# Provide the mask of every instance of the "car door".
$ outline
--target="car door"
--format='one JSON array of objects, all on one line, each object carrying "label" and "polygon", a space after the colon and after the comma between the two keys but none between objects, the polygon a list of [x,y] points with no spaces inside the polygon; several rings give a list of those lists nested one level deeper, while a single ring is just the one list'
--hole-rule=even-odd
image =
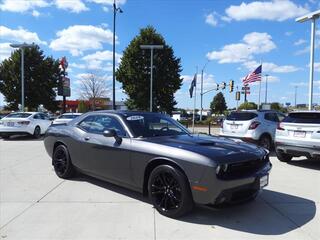
[{"label": "car door", "polygon": [[38,114],[40,115],[41,119],[40,118],[41,124],[41,134],[44,134],[48,128],[51,124],[51,119],[50,121],[49,116],[43,113]]},{"label": "car door", "polygon": [[277,125],[279,121],[277,114],[274,112],[269,112],[271,113],[266,113],[265,115],[265,119],[268,125],[268,131],[272,137],[272,140],[274,140],[276,130],[277,126]]},{"label": "car door", "polygon": [[[79,150],[82,154],[83,161],[81,164],[85,170],[95,175],[103,177],[111,180],[128,184],[132,183],[130,168],[130,157],[131,141],[122,124],[117,117],[105,114],[98,114],[89,116],[81,121],[77,126],[85,133],[82,135],[81,144]],[[114,129],[119,137],[121,137],[121,142],[116,142],[115,137],[104,137],[103,132],[108,129]]]}]

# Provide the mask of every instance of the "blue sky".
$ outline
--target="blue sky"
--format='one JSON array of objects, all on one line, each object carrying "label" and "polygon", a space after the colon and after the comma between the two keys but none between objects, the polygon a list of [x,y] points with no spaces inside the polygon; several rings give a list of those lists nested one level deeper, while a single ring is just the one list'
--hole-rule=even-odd
[{"label": "blue sky", "polygon": [[[193,100],[188,97],[188,88],[198,65],[199,73],[204,65],[210,59],[204,71],[204,90],[214,89],[215,83],[228,82],[231,78],[241,88],[241,78],[263,62],[263,74],[269,74],[268,100],[273,101],[294,103],[294,87],[298,86],[298,103],[307,103],[308,98],[310,23],[296,23],[295,18],[320,8],[320,1],[312,0],[299,1],[289,0],[248,1],[188,0],[119,0],[117,2],[124,12],[117,15],[116,50],[119,62],[123,51],[134,36],[139,33],[139,29],[148,25],[154,26],[165,38],[167,43],[173,47],[176,56],[181,58],[184,82],[182,88],[176,93],[177,107],[193,108]],[[10,56],[11,49],[8,43],[25,41],[38,43],[46,54],[58,58],[66,56],[69,62],[69,74],[72,84],[72,99],[78,99],[79,81],[84,74],[94,71],[104,75],[109,86],[111,86],[112,72],[112,0],[1,0],[0,5],[0,61]],[[320,103],[320,32],[318,29],[316,38],[314,102]],[[248,101],[258,101],[258,85],[252,85]],[[224,93],[229,107],[235,107],[235,96],[225,89]],[[204,108],[208,108],[216,91],[204,95]],[[117,84],[117,101],[127,98],[120,89],[121,85]],[[262,82],[262,92],[261,99],[264,99],[264,82]],[[3,96],[0,96],[0,105],[3,105]],[[196,105],[200,108],[200,100]]]}]

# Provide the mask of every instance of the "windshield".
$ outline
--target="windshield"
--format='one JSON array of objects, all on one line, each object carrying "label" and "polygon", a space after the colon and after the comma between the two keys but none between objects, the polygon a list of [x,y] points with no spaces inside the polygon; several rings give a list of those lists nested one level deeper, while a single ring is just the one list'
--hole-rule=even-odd
[{"label": "windshield", "polygon": [[73,119],[79,116],[80,115],[67,114],[69,115],[62,115],[57,118],[61,119]]},{"label": "windshield", "polygon": [[29,113],[12,113],[8,115],[4,118],[26,118],[32,115]]},{"label": "windshield", "polygon": [[228,120],[239,121],[245,121],[250,120],[257,117],[258,115],[256,113],[250,112],[231,112],[230,115],[228,115],[226,119]]},{"label": "windshield", "polygon": [[134,137],[149,137],[166,136],[185,135],[190,133],[185,127],[171,118],[164,115],[158,114],[144,114],[138,113],[135,115],[133,114],[125,116],[124,118],[134,135]]},{"label": "windshield", "polygon": [[300,112],[302,113],[290,113],[283,121],[283,122],[294,123],[305,123],[316,124],[320,124],[320,113],[318,112],[319,113],[313,112],[315,113],[309,112],[304,112],[306,113]]}]

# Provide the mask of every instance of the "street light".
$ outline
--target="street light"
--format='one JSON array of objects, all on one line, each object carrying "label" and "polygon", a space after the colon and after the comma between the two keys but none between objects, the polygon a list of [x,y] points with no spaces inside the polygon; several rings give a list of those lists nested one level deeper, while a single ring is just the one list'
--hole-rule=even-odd
[{"label": "street light", "polygon": [[211,61],[209,60],[207,60],[207,61],[203,67],[201,71],[201,87],[200,98],[201,102],[200,113],[200,121],[202,121],[203,104],[203,76],[204,70],[209,62]]},{"label": "street light", "polygon": [[269,74],[265,74],[266,80],[266,82],[265,89],[266,87],[265,92],[265,104],[267,104],[267,100],[268,88],[268,78]]},{"label": "street light", "polygon": [[313,96],[313,88],[314,68],[314,52],[315,32],[315,22],[320,16],[320,10],[317,10],[317,11],[309,13],[303,16],[296,19],[296,22],[302,23],[306,21],[311,20],[311,32],[310,51],[310,62],[309,81],[309,110],[313,109],[312,108]]},{"label": "street light", "polygon": [[113,7],[113,106],[113,110],[116,110],[115,99],[115,39],[116,23],[116,12],[123,13],[122,9],[121,8],[116,6],[116,0],[114,0]]},{"label": "street light", "polygon": [[143,49],[150,49],[151,54],[150,67],[150,112],[152,112],[153,108],[152,109],[153,90],[153,50],[156,49],[163,49],[163,45],[140,45],[140,48]]},{"label": "street light", "polygon": [[20,49],[21,51],[21,107],[23,112],[24,110],[24,105],[25,107],[24,100],[24,49],[27,48],[31,48],[36,46],[33,44],[21,43],[23,44],[10,44],[11,47]]}]

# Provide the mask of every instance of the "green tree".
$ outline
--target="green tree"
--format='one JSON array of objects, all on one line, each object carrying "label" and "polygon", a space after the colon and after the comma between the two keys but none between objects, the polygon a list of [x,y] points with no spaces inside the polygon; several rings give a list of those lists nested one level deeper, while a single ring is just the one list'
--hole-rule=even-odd
[{"label": "green tree", "polygon": [[[51,57],[45,57],[42,50],[38,46],[29,49],[25,49],[24,54],[24,62],[25,100],[25,105],[30,110],[36,109],[41,103],[47,109],[53,111],[58,109],[57,101],[55,101],[56,94],[53,88],[56,88],[61,77],[61,71],[59,67],[59,62]],[[18,105],[21,101],[21,51],[16,49],[9,58],[0,63],[0,91],[4,96],[5,100],[8,104],[7,108],[13,110],[18,109]]]},{"label": "green tree", "polygon": [[176,104],[174,93],[181,87],[183,78],[181,78],[180,74],[182,70],[181,67],[180,58],[175,57],[172,47],[167,45],[163,37],[152,27],[149,26],[140,30],[140,34],[133,39],[123,53],[120,65],[116,73],[117,80],[122,83],[123,89],[129,98],[126,102],[129,109],[145,110],[149,110],[150,86],[150,50],[142,50],[139,45],[146,45],[151,44],[164,45],[163,49],[154,50],[153,62],[154,66],[153,71],[153,110],[170,113],[173,111]]},{"label": "green tree", "polygon": [[211,112],[213,113],[217,113],[222,114],[226,109],[227,111],[227,107],[225,99],[223,93],[220,92],[216,94],[212,101],[210,105]]},{"label": "green tree", "polygon": [[287,112],[287,108],[284,108],[281,104],[277,102],[273,102],[272,104],[271,102],[271,109],[274,110],[282,112]]},{"label": "green tree", "polygon": [[241,110],[253,110],[258,108],[257,104],[256,104],[253,102],[245,102],[241,104],[238,109]]}]

